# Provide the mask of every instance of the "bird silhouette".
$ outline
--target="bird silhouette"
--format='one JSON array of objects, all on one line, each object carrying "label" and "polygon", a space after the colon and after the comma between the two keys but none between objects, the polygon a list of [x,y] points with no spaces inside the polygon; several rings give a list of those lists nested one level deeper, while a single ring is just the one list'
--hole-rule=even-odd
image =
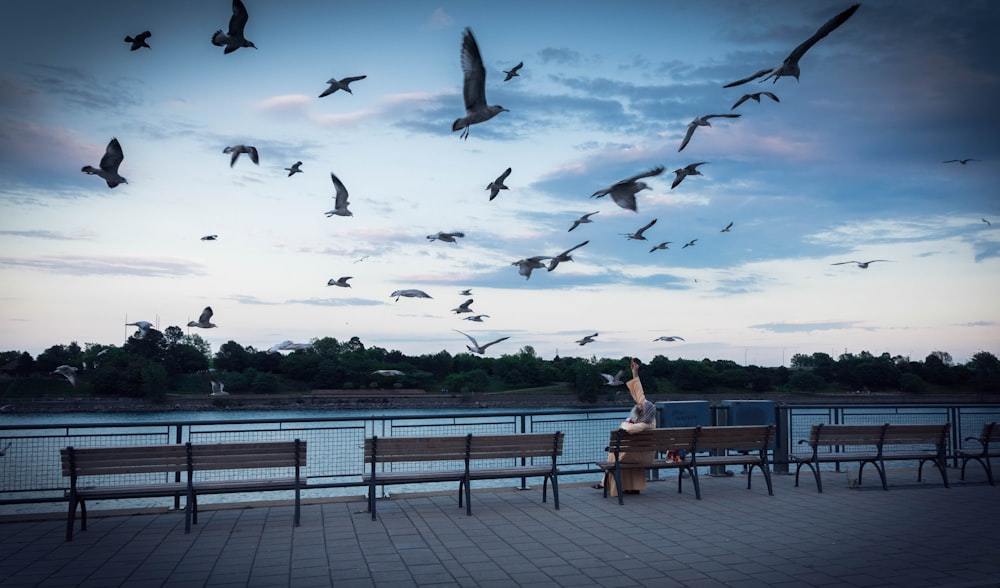
[{"label": "bird silhouette", "polygon": [[466,345],[468,350],[473,353],[480,354],[480,355],[484,354],[486,349],[491,346],[502,341],[509,339],[508,335],[482,345],[479,345],[475,338],[461,331],[456,330],[454,331],[466,336],[470,341],[472,345]]},{"label": "bird silhouette", "polygon": [[360,75],[362,76],[346,77],[339,80],[335,78],[328,80],[329,87],[322,92],[319,96],[321,98],[341,90],[353,95],[353,93],[349,86],[353,82],[365,79],[367,75]]},{"label": "bird silhouette", "polygon": [[505,171],[485,188],[490,191],[490,195],[489,200],[492,201],[498,194],[500,190],[508,190],[509,188],[503,183],[512,172],[512,168],[508,167]]},{"label": "bird silhouette", "polygon": [[240,145],[228,146],[224,148],[223,153],[227,154],[231,154],[230,166],[233,167],[241,154],[246,153],[255,165],[259,165],[259,155],[256,147],[239,144]]},{"label": "bird silhouette", "polygon": [[666,169],[662,166],[658,166],[648,171],[638,174],[620,181],[604,189],[594,192],[591,197],[596,198],[610,195],[613,201],[621,207],[637,213],[636,194],[640,191],[650,188],[647,184],[638,180],[659,175]]},{"label": "bird silhouette", "polygon": [[520,62],[509,70],[503,70],[506,75],[504,82],[510,81],[514,77],[519,77],[519,70],[524,66],[523,62],[524,61]]},{"label": "bird silhouette", "polygon": [[762,69],[747,77],[725,85],[724,87],[734,87],[764,76],[761,82],[773,78],[775,83],[781,76],[793,76],[798,82],[800,73],[799,61],[810,48],[849,19],[859,8],[860,4],[855,4],[829,20],[825,23],[808,39],[799,45],[785,58],[781,64],[773,68]]},{"label": "bird silhouette", "polygon": [[292,166],[288,168],[283,168],[290,173],[288,173],[288,177],[290,177],[297,173],[303,173],[300,167],[303,163],[300,161],[295,162]]},{"label": "bird silhouette", "polygon": [[198,321],[189,321],[187,325],[188,327],[207,328],[214,328],[218,326],[210,321],[214,313],[211,307],[206,306],[200,315]]},{"label": "bird silhouette", "polygon": [[466,114],[462,117],[455,120],[452,127],[452,132],[462,130],[461,139],[467,139],[470,127],[474,124],[485,122],[508,109],[498,105],[488,105],[485,93],[485,86],[486,72],[477,42],[470,29],[466,28],[463,35],[461,54],[461,61],[464,79],[463,84],[463,96]]},{"label": "bird silhouette", "polygon": [[122,183],[128,183],[126,179],[119,174],[119,167],[124,158],[122,148],[117,138],[112,138],[108,144],[105,153],[100,161],[99,168],[95,168],[89,165],[82,167],[81,171],[90,175],[97,175],[105,180],[109,188],[113,188]]},{"label": "bird silhouette", "polygon": [[838,262],[830,265],[839,265],[855,263],[859,269],[867,269],[871,263],[880,262],[889,262],[890,260],[877,259],[864,262],[856,261],[850,260],[852,261]]},{"label": "bird silhouette", "polygon": [[701,165],[708,163],[709,162],[699,162],[690,164],[681,169],[674,170],[675,178],[671,185],[671,189],[676,188],[688,175],[703,175],[697,168]]},{"label": "bird silhouette", "polygon": [[766,91],[744,94],[730,109],[734,109],[742,104],[746,101],[751,99],[759,103],[761,102],[761,96],[764,95],[776,102],[780,102],[779,98],[774,93]]},{"label": "bird silhouette", "polygon": [[598,212],[594,212],[585,214],[578,219],[574,221],[572,225],[567,231],[572,231],[581,224],[590,223],[594,222],[589,218],[593,215],[598,214]]},{"label": "bird silhouette", "polygon": [[230,20],[227,33],[224,33],[221,29],[215,32],[211,38],[212,44],[216,46],[225,47],[224,53],[229,54],[242,47],[256,48],[255,44],[245,38],[245,29],[248,19],[248,13],[246,8],[241,0],[233,0],[232,11],[233,13]]},{"label": "bird silhouette", "polygon": [[353,214],[348,208],[349,203],[348,198],[349,194],[345,186],[337,176],[331,172],[331,179],[335,188],[335,208],[325,213],[328,218],[335,215],[340,216],[353,216]]},{"label": "bird silhouette", "polygon": [[709,114],[697,118],[691,121],[688,125],[685,136],[678,150],[678,152],[682,151],[689,143],[696,129],[703,126],[710,127],[711,125],[708,119],[721,117],[724,118],[737,118],[742,116],[739,114]]},{"label": "bird silhouette", "polygon": [[124,41],[131,44],[130,50],[135,51],[143,47],[151,49],[150,45],[147,44],[147,39],[151,36],[151,32],[147,30],[139,34],[134,37],[130,36],[125,36]]},{"label": "bird silhouette", "polygon": [[658,221],[655,218],[633,233],[625,234],[629,240],[647,240],[643,233],[651,227]]}]

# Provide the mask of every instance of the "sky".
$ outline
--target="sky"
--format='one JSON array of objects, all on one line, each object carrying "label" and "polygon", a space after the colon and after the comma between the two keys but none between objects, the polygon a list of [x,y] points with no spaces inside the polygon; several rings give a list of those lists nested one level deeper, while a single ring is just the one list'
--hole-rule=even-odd
[{"label": "sky", "polygon": [[[532,347],[539,356],[708,358],[764,366],[787,365],[794,354],[890,353],[920,361],[933,351],[946,351],[960,364],[981,350],[1000,355],[1000,102],[1000,4],[991,1],[870,1],[801,58],[801,76],[724,89],[725,84],[775,65],[851,2],[822,0],[591,2],[540,2],[247,0],[246,37],[257,45],[227,54],[210,42],[213,31],[226,28],[233,9],[229,0],[45,2],[14,2],[0,25],[0,349],[39,352],[56,343],[123,345],[137,320],[182,327],[211,305],[217,329],[184,329],[203,336],[215,351],[228,340],[263,350],[283,340],[350,339],[411,355],[466,352],[464,331],[483,343],[509,336],[486,351],[494,357]],[[473,30],[485,64],[487,101],[509,109],[460,138],[451,123],[464,114],[460,49],[464,28]],[[646,181],[635,213],[591,193],[662,164],[667,171]],[[122,143],[126,183],[112,189],[80,167],[98,164],[112,136]],[[537,255],[553,256],[586,240],[569,261],[522,277],[512,262]],[[345,183],[353,217],[325,216],[333,207],[332,172]],[[741,118],[714,118],[678,153],[689,122],[700,115],[741,113]],[[225,146],[255,145],[260,165],[243,156],[231,168]],[[744,93],[767,90],[780,99],[732,107]],[[123,38],[149,29],[151,48],[132,52]],[[486,186],[509,166],[508,188],[491,201]],[[327,79],[368,76],[322,99]],[[674,170],[696,162],[708,162],[673,189]],[[480,324],[451,312],[471,296]],[[455,244],[426,239],[440,230],[465,232]],[[421,288],[432,299],[391,298],[392,291]],[[624,237],[654,219],[645,242]],[[593,222],[568,231],[574,219],[594,211]],[[504,83],[504,72],[523,60],[520,76]],[[340,276],[352,276],[350,289],[326,285]],[[298,160],[303,173],[288,177],[285,169]],[[865,269],[839,262],[878,260]],[[574,343],[596,332],[593,344]]]}]

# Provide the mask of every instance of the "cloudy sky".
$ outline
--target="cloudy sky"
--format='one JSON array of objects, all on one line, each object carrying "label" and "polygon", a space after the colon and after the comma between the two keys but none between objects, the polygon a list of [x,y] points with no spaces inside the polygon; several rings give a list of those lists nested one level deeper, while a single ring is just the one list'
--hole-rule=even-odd
[{"label": "cloudy sky", "polygon": [[[0,348],[38,352],[58,342],[122,344],[132,330],[125,322],[183,325],[211,305],[218,329],[196,330],[216,349],[228,340],[264,349],[280,341],[333,336],[412,354],[465,351],[464,330],[483,342],[509,336],[487,352],[495,357],[531,345],[540,356],[712,358],[779,366],[797,353],[887,352],[920,360],[937,349],[962,362],[981,349],[1000,355],[1000,242],[1000,5],[994,2],[870,1],[801,58],[802,77],[723,89],[723,85],[775,64],[850,3],[842,1],[573,2],[366,1],[248,0],[247,37],[257,45],[226,55],[209,40],[233,13],[227,0],[44,2],[12,3],[0,24],[0,331]],[[474,31],[487,69],[486,98],[510,110],[474,128],[465,142],[450,127],[463,112],[460,48],[463,28]],[[667,172],[648,180],[634,213],[591,193],[661,164]],[[98,164],[111,137],[118,137],[126,156],[119,172],[130,182],[112,189],[80,167]],[[511,262],[537,255],[552,256],[584,241],[573,260],[523,278]],[[332,171],[348,186],[353,217],[324,216],[333,206]],[[698,115],[740,113],[697,130],[685,151],[677,152],[689,122]],[[261,153],[258,167],[244,156],[230,168],[226,145],[253,144]],[[352,92],[318,98],[328,79],[359,75]],[[452,313],[469,287],[482,324]],[[672,170],[703,160],[702,171],[671,190]],[[491,202],[485,186],[509,166],[508,189]],[[149,29],[151,48],[132,52],[122,38]],[[751,101],[730,109],[744,92],[773,91],[781,101]],[[391,292],[406,288],[424,289],[433,299],[391,299]],[[440,230],[466,233],[454,244],[426,239]],[[624,237],[655,218],[643,242]],[[591,222],[568,232],[574,218],[597,211]],[[505,83],[503,71],[522,61],[520,76]],[[350,289],[325,285],[340,276],[352,276]],[[298,160],[304,173],[289,177],[284,169]],[[595,342],[582,348],[573,341],[597,332]],[[867,269],[837,262],[878,260]],[[686,341],[653,342],[664,334]]]}]

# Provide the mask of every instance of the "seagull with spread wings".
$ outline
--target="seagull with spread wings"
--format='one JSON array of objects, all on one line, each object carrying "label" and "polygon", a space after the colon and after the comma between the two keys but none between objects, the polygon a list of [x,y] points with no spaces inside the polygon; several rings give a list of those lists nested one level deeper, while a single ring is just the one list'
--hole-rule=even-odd
[{"label": "seagull with spread wings", "polygon": [[810,48],[823,38],[846,22],[857,10],[861,4],[854,4],[822,25],[811,37],[796,47],[777,67],[762,69],[747,77],[728,84],[722,87],[734,87],[764,76],[761,82],[773,78],[775,83],[781,76],[793,76],[798,82],[800,73],[799,61]]},{"label": "seagull with spread wings", "polygon": [[598,214],[599,211],[586,214],[575,220],[572,225],[567,231],[572,231],[581,224],[590,223],[594,222],[589,218],[593,215]]},{"label": "seagull with spread wings", "polygon": [[456,308],[452,309],[452,312],[456,314],[468,313],[472,313],[471,305],[474,299],[470,298],[464,302]]},{"label": "seagull with spread wings", "polygon": [[648,171],[638,174],[620,181],[604,189],[594,192],[591,197],[596,198],[602,197],[606,195],[610,195],[613,201],[620,207],[637,212],[636,194],[641,191],[649,188],[648,184],[637,180],[660,175],[666,169],[662,166],[658,166]]},{"label": "seagull with spread wings", "polygon": [[520,275],[524,276],[526,279],[530,279],[531,272],[535,269],[539,269],[546,266],[543,261],[551,258],[547,256],[532,256],[534,257],[522,259],[512,263],[511,265],[518,266]]},{"label": "seagull with spread wings", "polygon": [[669,249],[668,245],[672,243],[673,242],[667,241],[666,242],[662,242],[659,244],[655,246],[650,249],[650,253],[652,253],[656,251],[657,250]]},{"label": "seagull with spread wings", "polygon": [[149,37],[151,37],[151,32],[147,30],[133,37],[129,36],[124,37],[124,42],[131,44],[130,50],[135,51],[143,47],[151,49],[151,46],[146,42]]},{"label": "seagull with spread wings", "polygon": [[445,232],[439,231],[438,233],[426,236],[429,241],[433,241],[437,240],[450,243],[457,243],[456,238],[464,238],[464,232]]},{"label": "seagull with spread wings", "polygon": [[461,54],[461,61],[464,79],[463,84],[463,96],[466,114],[462,117],[455,120],[452,128],[452,132],[464,129],[461,135],[461,139],[467,139],[471,125],[484,122],[508,110],[498,105],[488,105],[485,93],[485,86],[486,72],[477,42],[470,29],[466,28],[463,35]]},{"label": "seagull with spread wings", "polygon": [[117,138],[112,138],[108,145],[99,165],[99,169],[89,165],[82,167],[81,171],[90,175],[97,175],[105,180],[109,188],[113,188],[122,183],[128,183],[126,179],[119,174],[119,167],[124,158],[121,146]]},{"label": "seagull with spread wings", "polygon": [[508,167],[505,171],[485,188],[490,191],[490,195],[489,200],[492,201],[498,194],[500,190],[508,190],[509,188],[503,183],[512,172],[512,168]]},{"label": "seagull with spread wings", "polygon": [[601,376],[605,378],[606,381],[604,385],[611,386],[617,386],[624,385],[624,381],[621,379],[625,373],[624,370],[619,370],[616,375],[612,376],[609,374],[601,373]]},{"label": "seagull with spread wings", "polygon": [[856,264],[858,268],[863,269],[867,269],[871,263],[880,262],[889,262],[890,260],[877,259],[864,262],[856,261],[850,260],[852,261],[839,262],[831,264],[831,265]]},{"label": "seagull with spread wings", "polygon": [[207,328],[214,328],[218,326],[210,321],[214,313],[210,306],[206,306],[200,315],[198,321],[189,321],[187,325],[188,327]]},{"label": "seagull with spread wings", "polygon": [[49,373],[56,375],[60,375],[64,377],[74,386],[76,385],[76,373],[79,368],[68,365],[61,365]]},{"label": "seagull with spread wings", "polygon": [[137,327],[138,331],[135,338],[142,339],[147,335],[149,331],[156,331],[153,324],[147,321],[138,321],[130,323],[126,323],[125,326],[133,326]]},{"label": "seagull with spread wings", "polygon": [[426,293],[421,290],[417,289],[404,289],[395,291],[389,296],[395,298],[398,303],[399,297],[418,298],[422,298],[431,299],[432,297]]},{"label": "seagull with spread wings", "polygon": [[287,177],[290,177],[297,173],[303,173],[300,167],[303,163],[300,161],[295,162],[292,166],[288,168],[284,168],[284,170],[289,172]]},{"label": "seagull with spread wings", "polygon": [[360,76],[346,77],[339,80],[332,78],[327,81],[329,87],[322,92],[319,96],[321,98],[341,90],[353,95],[353,93],[349,86],[353,82],[365,79],[367,75],[362,75]]},{"label": "seagull with spread wings", "polygon": [[732,222],[730,222],[727,226],[720,231],[721,232],[731,232],[731,228],[732,228],[734,223]]},{"label": "seagull with spread wings", "polygon": [[654,219],[633,233],[625,234],[626,238],[630,240],[647,240],[643,233],[654,225],[658,220],[654,218]]},{"label": "seagull with spread wings", "polygon": [[519,77],[519,70],[524,66],[523,62],[524,61],[520,62],[509,70],[503,70],[506,75],[504,82],[510,81],[514,77]]},{"label": "seagull with spread wings", "polygon": [[676,336],[661,336],[653,340],[658,341],[673,342],[678,341],[686,341],[682,337]]},{"label": "seagull with spread wings", "polygon": [[348,198],[349,194],[346,188],[339,178],[335,174],[331,172],[331,179],[335,188],[335,208],[325,213],[327,217],[331,217],[335,215],[340,216],[353,216],[353,214],[348,208],[349,203]]},{"label": "seagull with spread wings", "polygon": [[259,165],[259,155],[256,147],[239,144],[240,145],[228,146],[224,148],[223,153],[227,154],[231,154],[231,159],[230,166],[233,167],[241,154],[246,153],[255,165]]},{"label": "seagull with spread wings", "polygon": [[470,352],[482,355],[488,347],[510,338],[506,336],[480,346],[474,337],[456,329],[455,331],[467,337],[470,340],[471,344],[466,346]]},{"label": "seagull with spread wings", "polygon": [[595,332],[593,335],[589,335],[585,336],[579,340],[574,341],[579,345],[582,346],[594,342],[594,340],[599,334]]},{"label": "seagull with spread wings", "polygon": [[350,287],[352,286],[348,282],[348,280],[352,279],[352,276],[343,276],[335,280],[331,278],[327,281],[327,286]]},{"label": "seagull with spread wings", "polygon": [[760,104],[762,95],[770,98],[776,102],[780,102],[780,100],[774,93],[766,91],[744,94],[731,108],[731,110],[739,106],[748,100],[752,99]]},{"label": "seagull with spread wings", "polygon": [[737,118],[742,116],[739,114],[709,114],[693,119],[688,125],[685,136],[678,150],[678,152],[682,151],[689,143],[696,129],[703,126],[707,127],[711,126],[709,119],[722,117],[723,118]]},{"label": "seagull with spread wings", "polygon": [[968,162],[973,161],[979,161],[979,160],[971,158],[968,158],[964,159],[955,159],[943,161],[943,163],[959,163],[962,165],[967,165]]},{"label": "seagull with spread wings", "polygon": [[248,11],[241,0],[233,0],[232,9],[233,13],[230,20],[227,33],[224,33],[221,29],[215,32],[211,39],[213,45],[225,47],[224,53],[229,54],[242,47],[256,48],[255,44],[245,38],[245,29],[248,19]]},{"label": "seagull with spread wings", "polygon": [[671,185],[671,189],[676,188],[684,179],[686,177],[690,175],[703,175],[697,168],[701,165],[708,163],[709,162],[696,162],[679,169],[674,170],[675,178]]},{"label": "seagull with spread wings", "polygon": [[553,271],[561,262],[574,261],[570,254],[575,250],[588,244],[590,240],[587,240],[563,252],[552,258],[547,268],[548,271]]}]

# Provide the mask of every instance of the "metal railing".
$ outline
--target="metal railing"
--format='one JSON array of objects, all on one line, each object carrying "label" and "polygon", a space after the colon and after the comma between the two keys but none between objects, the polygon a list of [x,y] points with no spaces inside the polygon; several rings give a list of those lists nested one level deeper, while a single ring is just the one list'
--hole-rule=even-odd
[{"label": "metal railing", "polygon": [[[564,432],[564,452],[558,464],[561,475],[598,474],[595,462],[603,460],[609,431],[617,428],[627,413],[626,408],[598,409],[491,412],[419,413],[390,416],[247,419],[204,421],[63,424],[59,425],[0,425],[0,505],[64,502],[69,479],[62,474],[59,451],[67,446],[82,447],[148,445],[192,442],[201,443],[303,439],[308,442],[308,464],[302,474],[308,478],[307,494],[327,489],[359,488],[364,467],[363,448],[365,436],[414,436]],[[788,472],[788,457],[799,439],[807,438],[811,425],[821,423],[951,423],[948,456],[957,464],[956,451],[965,448],[963,439],[979,434],[983,424],[1000,420],[1000,404],[955,405],[945,404],[907,405],[817,405],[775,404],[776,440],[772,458],[774,472]],[[712,424],[727,424],[726,406],[712,405]],[[163,482],[165,474],[143,474],[149,482]],[[237,471],[219,475],[245,476],[249,473]],[[94,481],[94,483],[121,483],[113,481]]]}]

